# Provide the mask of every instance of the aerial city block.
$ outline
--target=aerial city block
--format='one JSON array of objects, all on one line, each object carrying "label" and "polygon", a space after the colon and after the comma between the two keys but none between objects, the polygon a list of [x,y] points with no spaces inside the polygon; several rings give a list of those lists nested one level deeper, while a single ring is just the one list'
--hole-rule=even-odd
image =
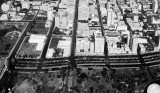
[{"label": "aerial city block", "polygon": [[0,0],[0,93],[160,93],[160,0]]}]

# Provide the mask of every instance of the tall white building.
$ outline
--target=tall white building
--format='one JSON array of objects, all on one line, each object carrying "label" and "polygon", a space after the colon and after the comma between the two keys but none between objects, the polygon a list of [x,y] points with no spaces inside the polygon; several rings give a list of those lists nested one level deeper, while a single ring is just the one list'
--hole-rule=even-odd
[{"label": "tall white building", "polygon": [[147,43],[147,39],[143,38],[132,37],[134,38],[131,40],[133,40],[132,43],[132,48],[131,49],[133,54],[137,54],[137,50],[139,42],[140,43]]},{"label": "tall white building", "polygon": [[29,9],[30,8],[30,4],[29,3],[24,1],[25,2],[21,2],[22,4],[22,9]]},{"label": "tall white building", "polygon": [[1,6],[1,8],[3,12],[7,12],[10,8],[11,6],[9,4],[3,3]]},{"label": "tall white building", "polygon": [[155,14],[158,10],[158,1],[157,0],[153,0],[153,11]]},{"label": "tall white building", "polygon": [[59,29],[60,18],[58,14],[56,15],[55,16],[55,27],[58,27]]},{"label": "tall white building", "polygon": [[107,13],[107,26],[110,26],[114,24],[114,20],[115,14],[110,8]]},{"label": "tall white building", "polygon": [[112,8],[111,7],[111,6],[109,1],[107,0],[107,10]]},{"label": "tall white building", "polygon": [[104,38],[102,37],[95,37],[95,53],[104,53]]},{"label": "tall white building", "polygon": [[52,21],[53,21],[54,16],[53,11],[53,9],[49,9],[47,12],[47,20]]},{"label": "tall white building", "polygon": [[133,18],[134,23],[135,22],[138,22],[139,20],[139,16],[137,15],[136,14]]}]

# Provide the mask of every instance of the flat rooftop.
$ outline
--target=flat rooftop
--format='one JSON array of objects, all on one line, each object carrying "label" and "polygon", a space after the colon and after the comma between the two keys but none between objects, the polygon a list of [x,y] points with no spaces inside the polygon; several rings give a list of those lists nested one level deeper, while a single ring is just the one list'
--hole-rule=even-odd
[{"label": "flat rooftop", "polygon": [[76,55],[78,56],[83,55],[87,56],[100,55],[104,55],[104,38],[102,37],[94,39],[96,40],[91,40],[91,38],[85,37],[77,37],[76,40]]},{"label": "flat rooftop", "polygon": [[23,42],[16,55],[16,58],[21,59],[29,59],[27,58],[31,59],[35,58],[34,59],[40,58],[41,54],[42,53],[45,42],[45,38],[41,39],[43,38],[37,37],[39,38],[28,36],[26,37],[25,38]]},{"label": "flat rooftop", "polygon": [[71,37],[65,37],[61,36],[63,37],[52,37],[47,51],[46,58],[54,58],[65,57],[69,57],[70,56],[71,42],[71,40],[72,42]]},{"label": "flat rooftop", "polygon": [[131,50],[130,49],[128,45],[127,47],[127,44],[121,42],[119,38],[117,37],[106,37],[106,41],[108,45],[108,51],[109,55],[121,54],[125,54],[123,55],[128,54],[132,54]]}]

